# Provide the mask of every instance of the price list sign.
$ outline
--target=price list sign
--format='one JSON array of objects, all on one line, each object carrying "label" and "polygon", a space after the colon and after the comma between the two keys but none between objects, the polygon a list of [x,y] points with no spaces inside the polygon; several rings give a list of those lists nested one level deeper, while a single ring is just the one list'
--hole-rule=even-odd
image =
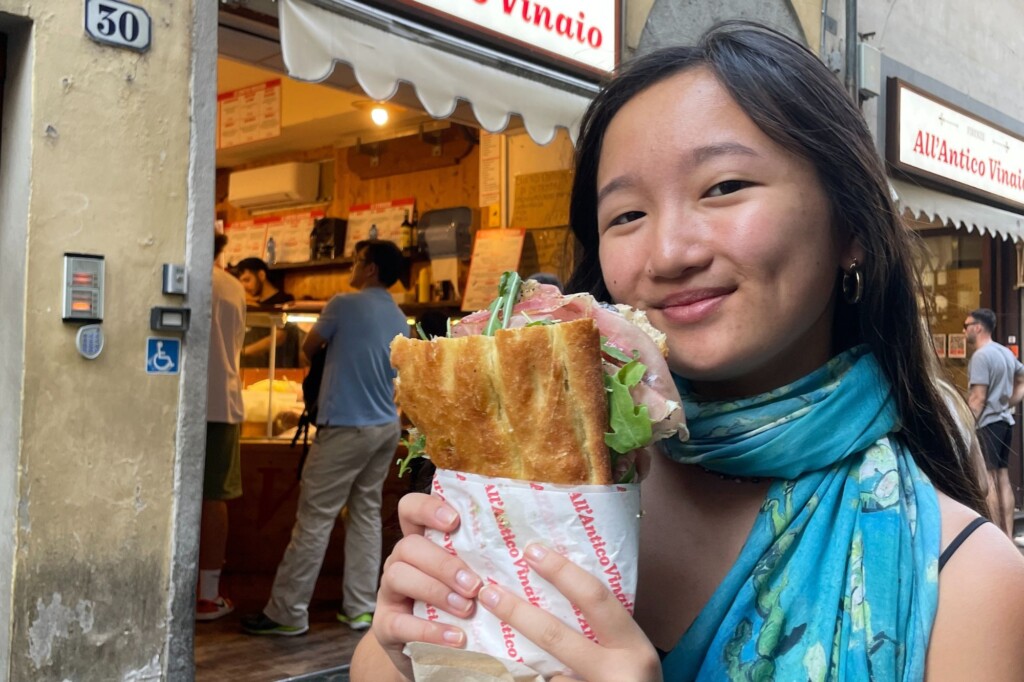
[{"label": "price list sign", "polygon": [[218,94],[218,130],[217,149],[223,149],[260,140],[278,137],[281,133],[281,79],[276,79],[241,89]]},{"label": "price list sign", "polygon": [[238,221],[227,224],[224,228],[224,234],[228,237],[228,242],[223,251],[222,258],[227,265],[234,265],[246,258],[252,257],[263,258],[266,240],[267,224],[267,219],[252,219],[254,220]]},{"label": "price list sign", "polygon": [[355,205],[349,208],[344,255],[349,258],[354,255],[355,246],[357,242],[371,238],[371,234],[375,234],[377,239],[386,240],[401,244],[401,228],[403,220],[412,214],[415,203],[415,198],[404,198],[380,203]]},{"label": "price list sign", "polygon": [[[270,263],[296,263],[305,262],[310,259],[310,235],[315,221],[325,215],[321,209],[313,212],[293,214],[281,217],[267,224],[267,240],[264,246],[264,260]],[[272,258],[270,243],[274,243]]]},{"label": "price list sign", "polygon": [[284,216],[266,216],[243,221],[237,221],[226,225],[224,231],[228,238],[228,243],[223,250],[223,257],[226,263],[234,265],[243,259],[251,257],[261,258],[270,265],[277,263],[296,263],[309,261],[309,235],[316,220],[324,216],[324,211],[316,210]]}]

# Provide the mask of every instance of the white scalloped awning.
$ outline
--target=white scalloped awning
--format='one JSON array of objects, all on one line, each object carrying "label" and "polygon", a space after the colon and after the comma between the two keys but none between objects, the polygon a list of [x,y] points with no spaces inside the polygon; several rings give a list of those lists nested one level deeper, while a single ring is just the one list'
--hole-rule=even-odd
[{"label": "white scalloped awning", "polygon": [[904,210],[909,210],[916,217],[928,220],[938,220],[969,232],[976,231],[1020,242],[1024,239],[1024,215],[982,204],[944,193],[925,188],[906,181],[891,179],[890,183],[896,194],[899,206]]},{"label": "white scalloped awning", "polygon": [[491,133],[504,130],[512,113],[520,115],[530,136],[541,145],[552,141],[559,126],[567,129],[574,141],[582,115],[597,89],[595,85],[523,63],[511,57],[349,0],[317,0],[315,4],[301,0],[283,0],[279,4],[279,22],[283,57],[290,76],[299,80],[320,82],[329,77],[337,61],[350,65],[360,85],[369,97],[383,102],[394,95],[401,81],[411,84],[426,111],[435,118],[447,118],[454,111],[459,99],[469,102],[480,125]]}]

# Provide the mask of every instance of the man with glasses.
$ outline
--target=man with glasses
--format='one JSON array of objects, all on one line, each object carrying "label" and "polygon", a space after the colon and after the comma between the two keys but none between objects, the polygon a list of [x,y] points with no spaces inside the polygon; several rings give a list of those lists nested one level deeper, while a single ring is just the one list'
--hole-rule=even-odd
[{"label": "man with glasses", "polygon": [[992,339],[996,323],[995,313],[989,309],[982,308],[970,312],[963,325],[968,344],[976,348],[968,363],[969,394],[968,402],[976,418],[976,428],[986,462],[989,479],[989,506],[995,516],[994,520],[1009,536],[1013,537],[1014,509],[1014,497],[1008,475],[1008,465],[1012,427],[1014,423],[1013,411],[1024,398],[1024,366],[1011,351]]},{"label": "man with glasses", "polygon": [[326,359],[318,401],[317,432],[302,472],[298,508],[290,542],[276,573],[270,599],[263,612],[242,618],[242,627],[248,634],[293,636],[305,633],[309,626],[308,609],[334,524],[344,506],[347,510],[344,552],[343,605],[336,618],[355,630],[369,629],[375,607],[382,547],[381,507],[383,486],[402,431],[394,400],[394,372],[389,359],[390,342],[398,335],[409,335],[407,319],[387,289],[399,279],[406,263],[397,245],[380,239],[357,242],[349,285],[357,292],[333,296],[304,342],[303,350],[309,358],[326,344]]}]

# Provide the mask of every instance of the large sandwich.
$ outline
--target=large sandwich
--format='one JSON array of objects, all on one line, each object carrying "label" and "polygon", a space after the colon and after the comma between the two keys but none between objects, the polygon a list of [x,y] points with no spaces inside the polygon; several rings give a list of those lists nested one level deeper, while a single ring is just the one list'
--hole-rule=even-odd
[{"label": "large sandwich", "polygon": [[503,275],[498,297],[488,309],[472,314],[451,327],[448,337],[429,340],[396,338],[391,347],[391,362],[398,371],[396,386],[398,403],[420,433],[409,440],[411,455],[426,453],[439,468],[488,476],[562,484],[608,484],[633,481],[636,472],[629,453],[685,429],[679,398],[665,361],[665,337],[648,323],[644,313],[625,306],[606,306],[587,294],[562,295],[556,287],[520,280],[516,273]]}]

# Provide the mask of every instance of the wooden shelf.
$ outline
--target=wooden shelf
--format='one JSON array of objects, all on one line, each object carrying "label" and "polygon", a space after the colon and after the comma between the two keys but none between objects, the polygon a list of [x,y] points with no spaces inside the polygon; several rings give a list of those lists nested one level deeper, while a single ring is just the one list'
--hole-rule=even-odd
[{"label": "wooden shelf", "polygon": [[458,312],[461,308],[461,301],[440,301],[442,302],[410,303],[399,304],[399,307],[407,314],[414,314],[432,310],[450,310]]},{"label": "wooden shelf", "polygon": [[314,270],[350,268],[354,260],[350,258],[341,258],[339,259],[301,262],[297,263],[279,263],[267,266],[270,271],[291,271]]},{"label": "wooden shelf", "polygon": [[[270,271],[296,271],[351,268],[354,259],[347,257],[330,260],[310,261],[291,263],[279,263],[267,266]],[[421,252],[413,253],[409,250],[402,252],[408,263],[414,263],[429,262],[430,258],[428,254]]]}]

